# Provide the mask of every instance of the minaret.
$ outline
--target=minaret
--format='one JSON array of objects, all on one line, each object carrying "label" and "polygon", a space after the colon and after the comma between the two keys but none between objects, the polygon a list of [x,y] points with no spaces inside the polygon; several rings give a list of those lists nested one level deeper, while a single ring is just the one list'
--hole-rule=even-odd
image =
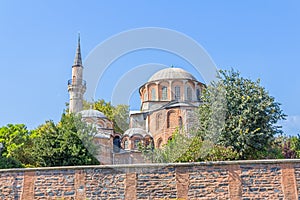
[{"label": "minaret", "polygon": [[70,96],[69,109],[69,113],[76,113],[82,110],[83,108],[83,96],[86,90],[86,83],[83,79],[83,69],[81,56],[80,41],[80,34],[78,37],[78,44],[75,57],[74,63],[72,67],[72,79],[68,81],[68,91]]}]

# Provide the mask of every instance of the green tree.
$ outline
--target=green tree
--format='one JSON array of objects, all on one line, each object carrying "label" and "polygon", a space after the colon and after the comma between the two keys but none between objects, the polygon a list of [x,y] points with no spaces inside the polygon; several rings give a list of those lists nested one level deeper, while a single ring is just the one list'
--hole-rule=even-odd
[{"label": "green tree", "polygon": [[22,163],[19,161],[11,157],[0,157],[0,169],[18,168],[22,168],[24,167]]},{"label": "green tree", "polygon": [[20,165],[19,163],[27,164],[30,160],[30,154],[26,149],[26,148],[29,144],[29,132],[24,124],[9,124],[6,126],[4,126],[0,128],[0,141],[3,145],[3,149],[1,151],[1,157],[4,157],[8,159],[4,160],[2,159],[3,162],[6,161],[12,165],[14,164],[12,163],[17,163],[16,167],[19,167]]},{"label": "green tree", "polygon": [[[205,103],[199,107],[200,123],[200,132],[204,138],[209,138],[213,135],[213,139],[216,143],[225,147],[233,147],[233,150],[239,152],[239,159],[255,159],[260,158],[260,152],[266,150],[272,143],[274,141],[275,135],[282,133],[280,126],[276,125],[279,120],[285,119],[285,116],[280,108],[280,104],[273,97],[269,95],[265,88],[260,85],[260,81],[258,80],[254,82],[249,79],[241,77],[239,72],[232,70],[228,71],[221,69],[220,74],[219,81],[207,87],[203,94],[202,99]],[[213,128],[214,125],[218,128]]]},{"label": "green tree", "polygon": [[142,145],[139,146],[139,149],[147,159],[153,162],[163,163],[178,162],[190,162],[207,161],[230,160],[234,160],[238,158],[238,153],[234,151],[232,147],[226,147],[219,145],[214,144],[208,140],[203,141],[199,135],[195,134],[190,134],[188,135],[181,132],[183,131],[176,130],[173,134],[171,140],[165,145],[160,149],[154,149],[150,146],[146,147]]},{"label": "green tree", "polygon": [[97,150],[95,146],[92,141],[93,136],[96,132],[92,127],[81,121],[79,116],[63,114],[60,122],[56,124],[52,121],[48,121],[44,124],[40,126],[31,134],[31,138],[33,142],[32,153],[35,158],[35,163],[32,165],[39,166],[58,166],[81,165],[99,164],[99,163],[94,156]]},{"label": "green tree", "polygon": [[113,111],[114,125],[118,127],[114,130],[117,132],[122,133],[129,129],[129,107],[130,106],[121,104],[114,107]]},{"label": "green tree", "polygon": [[292,136],[286,137],[288,136],[282,137],[281,138],[280,143],[283,156],[287,159],[290,158],[300,158],[300,136],[299,134],[296,136]]}]

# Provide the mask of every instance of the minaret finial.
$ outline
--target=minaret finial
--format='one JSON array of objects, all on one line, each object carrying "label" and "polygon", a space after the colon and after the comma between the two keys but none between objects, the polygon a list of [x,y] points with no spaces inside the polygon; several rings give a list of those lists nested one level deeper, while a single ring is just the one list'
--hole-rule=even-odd
[{"label": "minaret finial", "polygon": [[81,52],[80,45],[80,33],[78,33],[78,43],[76,53],[74,62],[74,66],[82,66]]}]

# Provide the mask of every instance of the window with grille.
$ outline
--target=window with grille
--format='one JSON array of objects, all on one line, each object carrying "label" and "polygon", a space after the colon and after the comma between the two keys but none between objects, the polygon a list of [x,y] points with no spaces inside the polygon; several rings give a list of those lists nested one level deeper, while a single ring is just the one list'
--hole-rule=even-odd
[{"label": "window with grille", "polygon": [[164,86],[162,88],[162,100],[167,100],[167,88],[168,87]]},{"label": "window with grille", "polygon": [[176,101],[180,100],[181,97],[179,96],[181,95],[180,92],[180,87],[179,86],[175,86],[175,100],[178,100]]},{"label": "window with grille", "polygon": [[156,100],[156,92],[155,88],[152,88],[151,93],[151,100]]}]

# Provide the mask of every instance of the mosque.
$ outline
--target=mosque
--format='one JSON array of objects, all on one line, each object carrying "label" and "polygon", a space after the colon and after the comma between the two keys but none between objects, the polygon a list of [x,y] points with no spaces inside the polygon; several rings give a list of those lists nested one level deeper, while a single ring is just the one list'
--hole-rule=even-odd
[{"label": "mosque", "polygon": [[200,95],[205,85],[197,80],[192,74],[180,68],[169,68],[163,69],[153,74],[148,81],[139,88],[139,92],[141,101],[141,107],[140,111],[134,111],[130,112],[130,128],[123,133],[114,133],[114,124],[100,111],[91,109],[83,110],[83,97],[86,90],[87,84],[83,77],[83,68],[80,46],[80,39],[79,37],[74,63],[72,67],[72,77],[68,82],[68,91],[70,96],[69,105],[69,112],[82,114],[82,120],[96,127],[97,133],[94,137],[94,141],[99,149],[99,154],[96,156],[101,164],[128,164],[150,162],[145,160],[138,150],[138,144],[151,145],[155,148],[160,148],[172,138],[172,134],[176,129],[180,128],[184,131],[188,132],[194,122],[193,112],[201,103]]}]

